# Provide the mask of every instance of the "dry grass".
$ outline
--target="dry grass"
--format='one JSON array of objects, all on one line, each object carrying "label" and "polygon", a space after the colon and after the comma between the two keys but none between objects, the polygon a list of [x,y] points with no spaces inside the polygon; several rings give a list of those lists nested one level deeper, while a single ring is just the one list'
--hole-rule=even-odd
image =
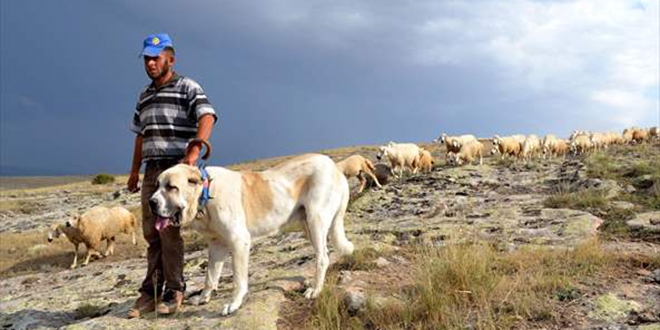
[{"label": "dry grass", "polygon": [[[401,269],[402,273],[410,270],[414,277],[414,285],[389,294],[404,297],[402,303],[386,305],[375,303],[373,297],[368,300],[366,310],[355,315],[350,315],[343,304],[341,291],[330,284],[315,303],[306,325],[313,329],[460,329],[470,328],[487,329],[538,327],[555,322],[561,317],[562,305],[579,297],[580,293],[575,284],[587,280],[602,270],[615,264],[615,258],[604,250],[597,240],[590,240],[572,249],[549,249],[524,250],[508,253],[500,252],[487,244],[451,245],[445,248],[427,247],[414,250],[415,259],[410,269]],[[336,282],[336,274],[330,273],[328,283]],[[395,291],[396,284],[388,287]]]},{"label": "dry grass", "polygon": [[547,198],[544,202],[544,206],[550,208],[565,208],[583,210],[596,209],[605,207],[607,205],[607,201],[605,192],[595,189],[588,189],[571,192],[565,188],[560,188],[552,195]]}]

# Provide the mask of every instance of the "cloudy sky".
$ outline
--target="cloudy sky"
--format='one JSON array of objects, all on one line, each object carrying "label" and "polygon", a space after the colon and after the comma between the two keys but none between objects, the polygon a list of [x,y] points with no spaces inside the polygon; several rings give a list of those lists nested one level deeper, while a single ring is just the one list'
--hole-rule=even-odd
[{"label": "cloudy sky", "polygon": [[295,0],[233,1],[160,1],[0,0],[0,174],[59,174],[128,173],[134,136],[128,128],[139,90],[148,82],[139,54],[142,40],[149,33],[167,32],[173,37],[177,53],[177,71],[200,82],[220,116],[211,140],[215,150],[211,164],[224,165],[253,159],[353,145],[384,143],[388,141],[428,142],[440,133],[473,133],[480,136],[515,133],[567,135],[572,129],[619,130],[628,125],[657,126],[660,119],[660,9],[658,0],[626,0],[396,1],[377,0],[325,1]]}]

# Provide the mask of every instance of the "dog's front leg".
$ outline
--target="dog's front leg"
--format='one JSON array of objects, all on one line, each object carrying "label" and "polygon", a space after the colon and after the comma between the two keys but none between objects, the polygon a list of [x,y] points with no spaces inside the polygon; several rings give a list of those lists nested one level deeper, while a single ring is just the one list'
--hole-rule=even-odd
[{"label": "dog's front leg", "polygon": [[231,303],[224,306],[222,311],[222,315],[227,315],[233,313],[242,305],[243,299],[248,290],[248,266],[250,247],[249,233],[245,233],[245,237],[237,238],[235,242],[233,242],[232,253],[233,278],[234,286],[234,291]]},{"label": "dog's front leg", "polygon": [[208,248],[208,258],[209,258],[204,289],[202,291],[200,295],[195,297],[191,300],[192,304],[197,305],[205,304],[209,302],[213,291],[217,289],[218,283],[224,264],[224,260],[228,253],[228,251],[226,247],[218,242],[210,242]]}]

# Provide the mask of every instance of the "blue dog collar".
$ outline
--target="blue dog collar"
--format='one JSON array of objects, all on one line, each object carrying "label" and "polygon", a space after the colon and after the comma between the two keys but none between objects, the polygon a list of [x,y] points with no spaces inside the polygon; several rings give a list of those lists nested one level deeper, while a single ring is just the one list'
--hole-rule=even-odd
[{"label": "blue dog collar", "polygon": [[199,209],[202,213],[210,198],[210,179],[208,173],[205,168],[205,166],[200,166],[199,169],[202,175],[202,183],[203,187],[202,192],[199,198]]}]

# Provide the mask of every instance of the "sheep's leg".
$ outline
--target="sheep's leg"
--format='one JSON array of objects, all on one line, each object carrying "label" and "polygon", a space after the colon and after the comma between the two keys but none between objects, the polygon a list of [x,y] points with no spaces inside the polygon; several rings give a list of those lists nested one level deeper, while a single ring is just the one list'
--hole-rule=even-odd
[{"label": "sheep's leg", "polygon": [[104,257],[114,254],[115,237],[111,237],[113,238],[106,239],[107,246],[105,251],[103,254]]},{"label": "sheep's leg", "polygon": [[358,194],[361,193],[364,189],[366,184],[366,180],[362,172],[357,175],[357,176],[360,181],[360,186],[358,190]]},{"label": "sheep's leg", "polygon": [[72,264],[71,263],[70,269],[72,269],[76,268],[77,264],[78,252],[79,248],[79,244],[74,244],[74,258]]},{"label": "sheep's leg", "polygon": [[372,171],[368,171],[367,173],[372,179],[379,188],[382,188],[382,185],[381,185],[376,177]]},{"label": "sheep's leg", "polygon": [[86,257],[82,264],[84,266],[86,266],[89,262],[92,254],[99,253],[95,251],[90,247],[88,246],[87,248]]}]

